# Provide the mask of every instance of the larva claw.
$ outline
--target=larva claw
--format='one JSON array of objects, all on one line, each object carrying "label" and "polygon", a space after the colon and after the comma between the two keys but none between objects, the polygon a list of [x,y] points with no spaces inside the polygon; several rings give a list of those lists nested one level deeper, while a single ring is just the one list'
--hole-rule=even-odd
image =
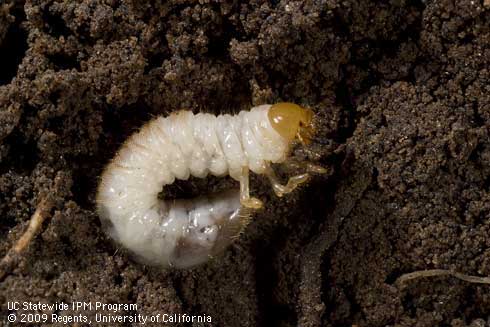
[{"label": "larva claw", "polygon": [[254,197],[252,197],[245,199],[241,199],[241,205],[247,208],[254,209],[259,209],[263,207],[263,202],[260,200]]},{"label": "larva claw", "polygon": [[278,197],[281,197],[291,192],[295,189],[301,184],[305,182],[309,179],[309,174],[300,174],[302,175],[298,175],[290,177],[287,184],[286,185],[282,185],[276,182],[277,183],[275,183],[271,181],[272,186],[275,193]]},{"label": "larva claw", "polygon": [[286,185],[282,185],[279,181],[272,168],[268,166],[265,173],[268,178],[275,193],[278,197],[282,197],[286,194],[291,192],[301,184],[305,182],[310,178],[308,173],[297,175],[290,177]]},{"label": "larva claw", "polygon": [[311,163],[307,163],[306,166],[306,168],[309,173],[320,174],[324,174],[328,172],[329,171],[325,168],[321,166]]},{"label": "larva claw", "polygon": [[307,173],[316,174],[324,174],[328,172],[329,171],[325,168],[321,166],[311,162],[307,161],[301,161],[296,159],[292,159],[284,163],[285,166],[291,169],[302,170],[306,170]]}]

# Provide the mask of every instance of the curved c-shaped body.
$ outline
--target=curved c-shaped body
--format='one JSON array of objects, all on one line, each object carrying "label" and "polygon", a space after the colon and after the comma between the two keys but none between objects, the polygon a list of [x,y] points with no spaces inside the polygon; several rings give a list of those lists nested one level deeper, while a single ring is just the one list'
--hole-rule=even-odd
[{"label": "curved c-shaped body", "polygon": [[189,176],[204,177],[210,174],[217,176],[229,175],[236,180],[241,180],[243,166],[260,175],[267,170],[269,162],[277,163],[285,161],[290,141],[283,137],[272,127],[268,115],[271,105],[262,105],[234,116],[226,115],[216,116],[204,113],[194,114],[189,111],[181,111],[164,118],[156,118],[127,140],[103,173],[97,195],[97,207],[101,218],[110,222],[110,235],[146,263],[168,267],[186,268],[203,262],[225,248],[241,231],[248,221],[249,210],[240,206],[240,190],[233,190],[212,196],[188,200],[167,201],[157,198],[163,186],[173,183],[176,178],[186,180]]}]

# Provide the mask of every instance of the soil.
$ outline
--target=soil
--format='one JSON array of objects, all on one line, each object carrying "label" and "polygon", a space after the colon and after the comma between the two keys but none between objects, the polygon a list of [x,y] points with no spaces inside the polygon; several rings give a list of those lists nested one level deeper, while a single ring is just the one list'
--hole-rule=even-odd
[{"label": "soil", "polygon": [[[50,196],[55,205],[39,234],[0,283],[0,324],[7,325],[8,301],[52,303],[76,301],[137,304],[137,309],[119,314],[205,314],[212,317],[212,324],[188,323],[176,324],[186,326],[490,326],[490,285],[467,282],[447,275],[409,280],[402,286],[396,282],[402,274],[429,269],[445,269],[474,276],[490,276],[490,3],[485,0],[368,1],[350,0],[265,1],[179,0],[167,1],[117,0],[6,0],[0,7],[0,257],[6,254],[23,232],[42,197]],[[318,131],[314,145],[298,155],[315,156],[330,174],[315,177],[307,186],[279,200],[261,175],[252,179],[253,194],[266,201],[266,208],[258,213],[241,237],[220,257],[203,266],[183,271],[165,271],[136,263],[104,234],[93,204],[99,174],[124,140],[150,118],[182,109],[230,114],[255,105],[286,100],[307,106],[316,112]],[[175,190],[176,195],[205,193],[207,186],[190,182]],[[93,318],[94,310],[66,310],[65,315],[85,314]]]}]

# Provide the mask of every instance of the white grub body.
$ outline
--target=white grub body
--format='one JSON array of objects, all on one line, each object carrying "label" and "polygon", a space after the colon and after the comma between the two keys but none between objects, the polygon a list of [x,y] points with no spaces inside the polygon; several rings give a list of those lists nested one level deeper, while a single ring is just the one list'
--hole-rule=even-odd
[{"label": "white grub body", "polygon": [[132,252],[145,263],[167,267],[186,268],[202,263],[226,247],[240,232],[246,224],[248,210],[240,206],[240,193],[238,189],[211,196],[188,200],[165,201],[157,198],[164,186],[173,183],[175,179],[187,180],[190,175],[202,178],[210,174],[217,176],[229,175],[238,181],[244,166],[258,174],[263,174],[269,162],[278,163],[286,159],[288,144],[273,128],[268,118],[269,105],[261,105],[233,116],[229,115],[216,116],[205,113],[194,114],[189,111],[181,111],[166,117],[159,117],[149,122],[127,140],[103,173],[97,196],[98,211],[101,218],[110,222],[109,233],[118,242]]}]

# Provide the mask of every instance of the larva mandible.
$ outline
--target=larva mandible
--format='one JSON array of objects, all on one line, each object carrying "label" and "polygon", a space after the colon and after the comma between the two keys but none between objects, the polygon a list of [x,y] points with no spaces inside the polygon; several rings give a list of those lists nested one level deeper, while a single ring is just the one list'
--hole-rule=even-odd
[{"label": "larva mandible", "polygon": [[[205,113],[194,114],[189,111],[180,111],[167,117],[159,117],[146,124],[126,141],[102,174],[96,197],[97,209],[101,219],[110,222],[109,235],[146,263],[166,267],[187,268],[204,262],[226,248],[245,227],[250,218],[251,210],[263,207],[260,200],[249,195],[249,170],[257,174],[265,174],[269,179],[275,193],[280,196],[290,192],[308,179],[310,172],[323,172],[323,168],[310,163],[303,165],[308,168],[305,173],[291,177],[286,185],[280,185],[269,163],[285,163],[291,145],[297,140],[302,143],[308,143],[313,135],[313,112],[292,103],[278,103],[273,105],[261,105],[233,116],[228,114],[216,116]],[[157,198],[163,186],[173,183],[176,178],[186,180],[190,175],[203,178],[209,174],[220,176],[228,174],[240,183],[241,188],[190,200],[177,200],[167,201]]]}]

